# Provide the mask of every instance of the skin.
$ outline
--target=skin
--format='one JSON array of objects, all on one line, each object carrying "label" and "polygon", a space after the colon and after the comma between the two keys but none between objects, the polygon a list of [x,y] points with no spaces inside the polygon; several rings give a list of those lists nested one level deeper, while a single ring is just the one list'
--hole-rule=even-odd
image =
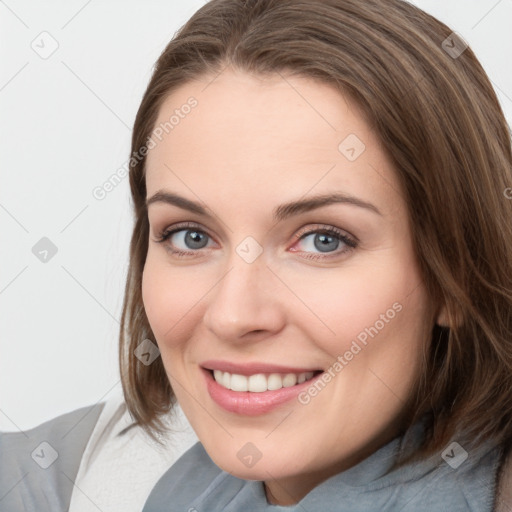
[{"label": "skin", "polygon": [[[409,219],[396,175],[382,146],[355,103],[330,86],[308,78],[275,76],[259,77],[228,69],[218,76],[190,82],[173,92],[162,105],[156,125],[164,122],[193,95],[199,104],[147,154],[147,197],[164,190],[204,204],[211,218],[159,201],[148,206],[150,227],[149,246],[143,277],[143,301],[170,382],[183,409],[209,455],[219,467],[241,478],[264,481],[269,503],[294,504],[325,479],[356,464],[396,436],[404,420],[405,403],[417,378],[422,346],[428,342],[434,321],[413,249]],[[285,364],[293,367],[329,369],[338,356],[345,354],[358,334],[374,324],[396,302],[403,307],[306,406],[294,399],[258,417],[226,412],[209,397],[199,365],[208,359]],[[272,209],[285,202],[331,192],[347,193],[376,206],[381,214],[352,204],[332,204],[276,222],[272,220]],[[156,241],[163,230],[188,220],[206,233],[207,247],[198,250],[185,244],[182,231],[161,244]],[[348,251],[343,241],[323,253],[313,245],[322,226],[332,226],[358,240],[358,246]],[[349,134],[355,134],[367,147],[355,161],[349,161],[337,147]],[[259,243],[264,252],[252,263],[247,263],[235,250],[248,235]],[[236,455],[248,441],[255,445],[263,457],[250,469]],[[315,232],[300,241],[293,237],[302,227]],[[169,247],[193,253],[181,258],[169,252]],[[436,321],[443,323],[443,311]]]}]

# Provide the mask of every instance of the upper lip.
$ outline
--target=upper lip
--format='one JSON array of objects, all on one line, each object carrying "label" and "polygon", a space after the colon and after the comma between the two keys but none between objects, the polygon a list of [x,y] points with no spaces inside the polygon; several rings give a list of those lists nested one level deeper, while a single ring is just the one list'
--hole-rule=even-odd
[{"label": "upper lip", "polygon": [[227,361],[208,360],[199,365],[208,370],[218,370],[230,373],[248,376],[260,373],[263,374],[270,374],[275,373],[286,374],[291,373],[298,374],[308,372],[312,372],[323,371],[316,368],[301,368],[278,365],[260,362],[242,363],[235,363]]}]

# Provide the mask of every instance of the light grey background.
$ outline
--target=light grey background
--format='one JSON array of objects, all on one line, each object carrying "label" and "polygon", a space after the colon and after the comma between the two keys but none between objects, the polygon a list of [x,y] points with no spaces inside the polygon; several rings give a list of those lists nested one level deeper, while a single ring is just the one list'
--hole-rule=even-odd
[{"label": "light grey background", "polygon": [[[100,201],[91,193],[127,162],[133,120],[156,59],[175,32],[205,1],[199,0],[80,0],[43,2],[15,0],[0,0],[0,249],[0,430],[26,429],[65,412],[108,398],[120,388],[117,360],[117,339],[132,222],[127,178]],[[512,0],[461,0],[455,1],[419,0],[412,2],[445,22],[471,45],[492,80],[510,124],[512,117]],[[31,250],[45,236],[57,247],[57,253],[43,264]],[[50,56],[45,55],[57,44],[59,48]]]}]

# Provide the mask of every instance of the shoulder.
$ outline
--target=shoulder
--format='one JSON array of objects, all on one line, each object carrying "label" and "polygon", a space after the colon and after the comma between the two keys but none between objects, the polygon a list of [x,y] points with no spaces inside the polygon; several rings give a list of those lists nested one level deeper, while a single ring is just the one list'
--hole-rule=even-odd
[{"label": "shoulder", "polygon": [[510,447],[504,452],[503,461],[500,470],[497,482],[496,505],[495,512],[512,512],[512,447]]},{"label": "shoulder", "polygon": [[[188,449],[197,442],[197,437],[177,403],[170,413],[161,418],[168,431],[156,436],[158,441],[150,437],[144,429],[133,420],[122,394],[114,393],[106,403],[83,454],[71,499],[70,512],[95,512],[99,509],[112,512],[125,512],[140,511],[152,489],[160,478],[179,458]],[[107,488],[103,482],[109,482]]]},{"label": "shoulder", "polygon": [[[75,446],[76,440],[81,440],[84,446],[88,439],[104,406],[104,402],[93,405],[81,408],[56,417],[29,430],[16,432],[4,432],[0,433],[0,447],[2,451],[2,466],[4,466],[5,457],[13,457],[21,463],[25,454],[27,449],[35,449],[38,445],[33,444],[38,441],[50,444],[51,440],[55,444],[54,448],[66,446]],[[48,460],[43,464],[38,465],[48,464]]]},{"label": "shoulder", "polygon": [[8,432],[0,434],[0,491],[2,511],[33,510],[50,510],[54,511],[67,510],[75,476],[85,447],[104,405],[101,403],[81,408],[52,419],[30,430],[17,432]]}]

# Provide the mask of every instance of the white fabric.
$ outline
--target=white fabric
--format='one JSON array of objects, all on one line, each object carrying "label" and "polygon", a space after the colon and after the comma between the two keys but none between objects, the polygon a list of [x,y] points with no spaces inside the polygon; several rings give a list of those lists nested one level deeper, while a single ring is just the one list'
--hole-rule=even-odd
[{"label": "white fabric", "polygon": [[160,446],[147,435],[141,427],[134,426],[120,435],[123,430],[134,423],[119,390],[113,397],[107,400],[89,440],[81,460],[71,499],[69,512],[140,512],[152,488],[167,469],[189,448],[197,442],[197,437],[177,404],[169,421],[173,431],[161,439],[165,441],[164,447]]}]

